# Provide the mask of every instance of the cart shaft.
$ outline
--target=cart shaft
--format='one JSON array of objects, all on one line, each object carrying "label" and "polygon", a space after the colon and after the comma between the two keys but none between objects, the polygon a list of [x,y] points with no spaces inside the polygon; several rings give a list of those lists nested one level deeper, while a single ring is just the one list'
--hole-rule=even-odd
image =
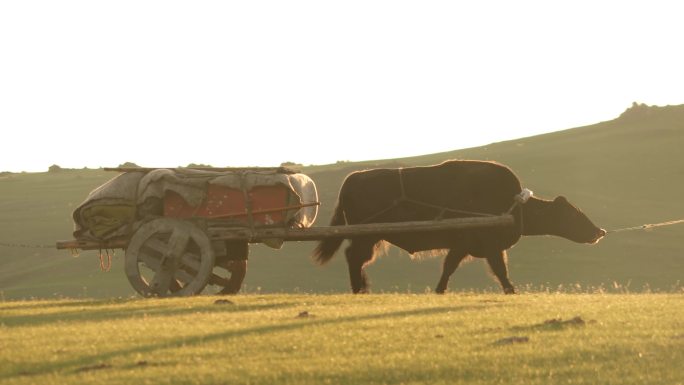
[{"label": "cart shaft", "polygon": [[[238,228],[222,227],[209,227],[207,231],[210,240],[221,240],[244,241],[252,243],[259,243],[269,239],[282,239],[286,241],[314,241],[329,238],[348,238],[367,235],[387,235],[414,232],[429,232],[479,228],[502,227],[514,226],[515,221],[512,215],[506,214],[500,216],[457,218],[427,221],[417,221],[390,223],[376,223],[339,226],[329,226],[295,229],[278,227],[270,228],[259,228],[251,229],[242,227]],[[76,249],[89,250],[127,248],[128,239],[118,239],[104,242],[77,240],[57,241],[57,249]]]}]

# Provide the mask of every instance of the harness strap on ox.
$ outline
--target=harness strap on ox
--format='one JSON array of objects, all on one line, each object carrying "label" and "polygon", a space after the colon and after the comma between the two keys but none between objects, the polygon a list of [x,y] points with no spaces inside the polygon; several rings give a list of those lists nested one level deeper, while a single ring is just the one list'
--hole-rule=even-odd
[{"label": "harness strap on ox", "polygon": [[403,172],[403,168],[398,168],[399,181],[400,185],[401,195],[399,199],[400,200],[406,200],[408,199],[405,191],[404,180]]},{"label": "harness strap on ox", "polygon": [[523,188],[521,192],[518,194],[514,196],[514,202],[507,212],[506,213],[506,214],[510,214],[515,208],[516,206],[524,204],[533,196],[533,191],[526,188]]},{"label": "harness strap on ox", "polygon": [[[480,217],[495,217],[495,214],[476,212],[454,209],[412,199],[407,196],[405,188],[403,168],[398,168],[397,171],[400,190],[400,197],[392,202],[389,206],[368,217],[360,223],[367,223],[394,209],[402,202],[406,202],[439,210],[439,213],[435,219],[438,220],[443,218],[445,213],[451,213],[468,215]],[[524,204],[533,196],[533,192],[525,187],[520,193],[515,195],[513,204],[505,214],[510,214],[516,206]]]}]

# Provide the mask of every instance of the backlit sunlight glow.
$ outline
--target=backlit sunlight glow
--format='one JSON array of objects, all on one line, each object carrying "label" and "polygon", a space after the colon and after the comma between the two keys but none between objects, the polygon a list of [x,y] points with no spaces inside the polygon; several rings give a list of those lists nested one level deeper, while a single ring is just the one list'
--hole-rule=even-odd
[{"label": "backlit sunlight glow", "polygon": [[288,161],[306,165],[412,156],[452,150],[612,120],[635,102],[657,105],[684,104],[684,57],[680,49],[684,28],[678,2],[514,1],[455,2],[451,1],[255,1],[240,2],[108,1],[0,1],[0,125],[3,145],[0,154],[0,171],[45,171],[52,164],[70,168],[113,166],[126,162],[155,167],[184,166],[192,162],[220,166],[272,166]]}]

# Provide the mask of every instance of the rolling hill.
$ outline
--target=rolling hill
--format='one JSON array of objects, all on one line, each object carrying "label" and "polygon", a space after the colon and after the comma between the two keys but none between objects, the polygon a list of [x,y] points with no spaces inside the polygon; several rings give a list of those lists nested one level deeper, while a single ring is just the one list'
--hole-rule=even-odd
[{"label": "rolling hill", "polygon": [[[304,167],[303,171],[316,182],[322,204],[317,224],[326,226],[335,203],[338,189],[347,173],[360,169],[434,164],[449,159],[487,159],[506,163],[517,173],[524,185],[546,199],[562,194],[589,215],[595,223],[609,230],[674,219],[684,218],[684,105],[659,107],[635,104],[616,119],[588,126],[474,148],[408,158]],[[55,240],[71,238],[71,212],[90,191],[115,175],[101,170],[84,169],[42,173],[0,173],[0,292],[4,298],[71,296],[102,297],[133,295],[122,269],[123,251],[117,251],[112,272],[101,272],[96,252],[82,252],[79,259],[50,247]],[[510,251],[510,276],[518,288],[534,290],[555,290],[560,286],[573,290],[603,289],[672,291],[682,289],[681,277],[684,270],[683,225],[611,234],[596,246],[578,245],[560,238],[546,237],[526,237]],[[252,247],[245,291],[250,292],[346,292],[348,288],[346,265],[341,252],[325,267],[314,266],[308,258],[314,243],[286,243],[280,251],[257,245]],[[411,260],[406,253],[393,249],[368,269],[374,292],[421,292],[434,287],[439,275],[441,261],[437,259]],[[452,278],[450,290],[500,290],[489,277],[483,263],[476,261],[459,268]],[[435,140],[453,141],[453,147],[458,149],[458,130]],[[48,247],[18,247],[17,244]]]}]

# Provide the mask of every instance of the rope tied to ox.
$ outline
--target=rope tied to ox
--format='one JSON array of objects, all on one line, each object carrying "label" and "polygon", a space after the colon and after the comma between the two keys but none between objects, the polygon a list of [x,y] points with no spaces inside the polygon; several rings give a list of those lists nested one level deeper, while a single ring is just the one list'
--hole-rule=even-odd
[{"label": "rope tied to ox", "polygon": [[[640,230],[648,230],[653,228],[673,225],[677,224],[684,223],[684,219],[678,219],[657,223],[653,223],[630,227],[614,229],[610,230],[606,230],[606,235],[612,233],[631,231]],[[533,192],[525,187],[521,192],[521,193],[515,196],[513,204],[507,213],[510,214],[516,206],[524,204],[533,196]]]},{"label": "rope tied to ox", "polygon": [[644,225],[630,227],[607,230],[606,234],[621,232],[640,230],[646,230],[658,227],[668,226],[677,224],[684,223],[684,219],[679,219],[677,220],[672,220],[658,223],[646,224],[642,224]]}]

